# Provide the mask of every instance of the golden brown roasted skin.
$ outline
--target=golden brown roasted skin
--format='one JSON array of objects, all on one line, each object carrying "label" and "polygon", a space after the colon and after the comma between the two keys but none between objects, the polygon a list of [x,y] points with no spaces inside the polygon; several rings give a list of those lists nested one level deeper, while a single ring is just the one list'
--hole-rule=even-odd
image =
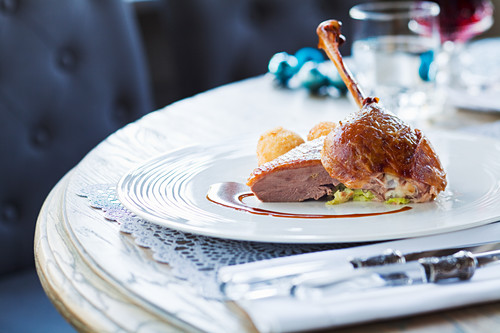
[{"label": "golden brown roasted skin", "polygon": [[375,192],[382,193],[387,190],[387,185],[382,185],[385,175],[397,176],[406,183],[410,183],[413,189],[421,193],[416,193],[413,202],[431,201],[440,192],[444,190],[447,184],[446,175],[441,163],[429,141],[419,130],[413,129],[394,115],[387,112],[374,101],[368,101],[361,110],[355,113],[329,134],[325,140],[321,158],[323,165],[332,178],[336,179],[349,188],[356,189],[372,189],[377,188]]},{"label": "golden brown roasted skin", "polygon": [[247,184],[259,200],[266,202],[290,202],[303,201],[309,199],[318,199],[333,192],[335,186],[339,183],[331,178],[321,163],[321,150],[323,146],[324,136],[320,138],[310,141],[304,143],[271,161],[258,166],[252,173],[248,179]]}]

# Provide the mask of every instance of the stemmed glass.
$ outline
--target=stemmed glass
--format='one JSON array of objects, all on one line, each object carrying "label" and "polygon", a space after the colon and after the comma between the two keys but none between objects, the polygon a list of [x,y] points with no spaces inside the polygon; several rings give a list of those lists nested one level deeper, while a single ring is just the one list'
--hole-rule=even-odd
[{"label": "stemmed glass", "polygon": [[460,73],[463,68],[461,61],[461,57],[464,53],[464,47],[467,42],[489,29],[493,23],[493,3],[489,0],[434,0],[440,6],[439,25],[439,32],[441,37],[442,47],[442,61],[445,63],[443,81],[450,88],[466,84],[461,78]]},{"label": "stemmed glass", "polygon": [[491,27],[493,23],[493,6],[490,0],[435,0],[440,6],[439,24],[440,28],[440,33],[443,44],[450,44],[449,42],[456,44],[462,44],[468,41],[472,38],[482,33]]}]

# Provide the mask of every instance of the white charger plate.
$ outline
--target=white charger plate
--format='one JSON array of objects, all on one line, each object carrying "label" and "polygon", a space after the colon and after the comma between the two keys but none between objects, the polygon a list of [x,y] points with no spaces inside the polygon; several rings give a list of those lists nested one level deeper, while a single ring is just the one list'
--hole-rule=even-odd
[{"label": "white charger plate", "polygon": [[[435,133],[429,136],[447,172],[448,187],[434,202],[408,205],[413,208],[403,212],[378,216],[313,219],[301,218],[288,218],[254,214],[217,205],[207,199],[207,192],[213,184],[228,182],[244,183],[256,164],[255,149],[256,139],[241,140],[215,145],[185,147],[154,158],[123,176],[117,187],[118,196],[125,207],[140,217],[160,225],[185,232],[221,238],[250,241],[288,243],[337,243],[386,240],[428,235],[466,229],[500,220],[500,141],[484,137],[453,133]],[[324,201],[311,201],[299,203],[263,203],[250,196],[244,203],[257,208],[289,213],[330,214],[368,214],[393,210],[401,207],[380,203],[349,202],[341,205],[327,206]]]}]

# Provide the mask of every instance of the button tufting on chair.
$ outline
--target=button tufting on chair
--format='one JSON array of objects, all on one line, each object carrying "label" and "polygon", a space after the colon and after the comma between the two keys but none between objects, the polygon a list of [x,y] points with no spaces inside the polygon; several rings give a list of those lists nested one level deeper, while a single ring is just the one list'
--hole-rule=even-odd
[{"label": "button tufting on chair", "polygon": [[69,48],[65,48],[60,51],[57,58],[59,66],[64,69],[70,71],[75,69],[77,65],[77,56],[75,52],[71,49]]},{"label": "button tufting on chair", "polygon": [[43,148],[49,145],[51,139],[49,130],[47,127],[43,126],[39,126],[31,131],[31,135],[30,138],[33,145],[38,148]]},{"label": "button tufting on chair", "polygon": [[133,121],[152,110],[151,92],[145,59],[130,4],[122,0],[0,0],[0,155],[2,159],[0,166],[0,332],[63,332],[74,331],[55,310],[41,288],[34,266],[33,243],[36,219],[43,202],[50,190],[86,153],[107,136],[127,123]]},{"label": "button tufting on chair", "polygon": [[14,204],[10,203],[3,203],[1,206],[0,219],[4,224],[8,224],[16,221],[19,217],[18,209],[17,208]]}]

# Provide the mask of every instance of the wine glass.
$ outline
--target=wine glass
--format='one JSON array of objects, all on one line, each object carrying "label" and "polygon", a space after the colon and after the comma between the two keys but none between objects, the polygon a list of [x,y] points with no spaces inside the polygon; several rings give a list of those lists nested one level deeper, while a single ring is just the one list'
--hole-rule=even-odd
[{"label": "wine glass", "polygon": [[493,25],[493,4],[488,0],[434,0],[439,4],[440,8],[439,23],[441,39],[444,44],[451,42],[457,44],[462,44],[468,41],[472,38],[488,30]]},{"label": "wine glass", "polygon": [[439,25],[439,32],[441,37],[442,47],[442,61],[444,65],[442,80],[447,87],[452,89],[461,86],[466,86],[467,83],[463,81],[460,74],[464,66],[463,63],[464,49],[467,42],[489,29],[493,24],[493,3],[489,0],[434,0],[440,6]]}]

